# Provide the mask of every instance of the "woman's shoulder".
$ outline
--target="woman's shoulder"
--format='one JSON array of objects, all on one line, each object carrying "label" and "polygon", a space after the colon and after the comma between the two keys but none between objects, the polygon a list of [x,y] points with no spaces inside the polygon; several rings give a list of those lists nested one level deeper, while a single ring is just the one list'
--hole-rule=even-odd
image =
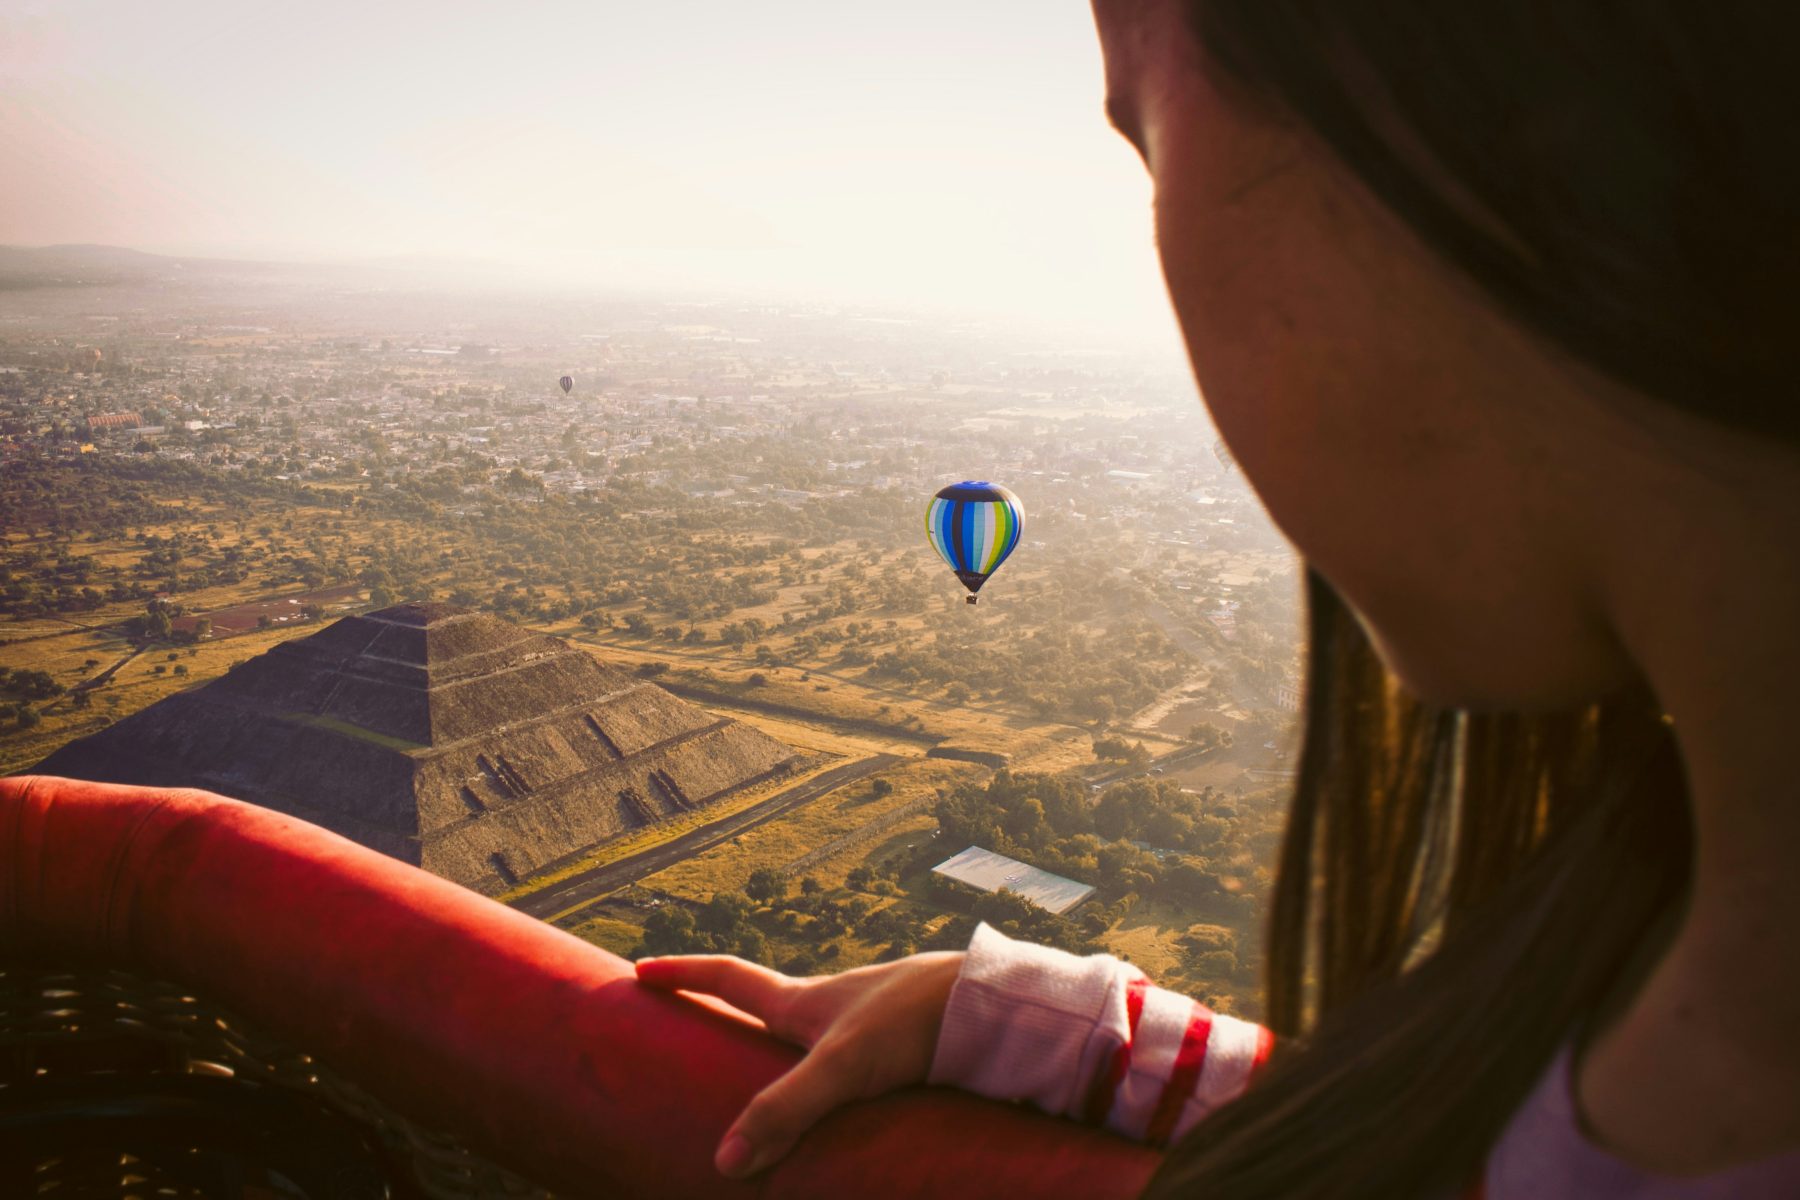
[{"label": "woman's shoulder", "polygon": [[1585,1132],[1571,1083],[1572,1047],[1564,1046],[1496,1142],[1486,1167],[1484,1200],[1572,1200],[1590,1198],[1615,1200],[1787,1200],[1800,1195],[1800,1152],[1787,1153],[1705,1176],[1679,1177],[1653,1175],[1610,1153]]}]

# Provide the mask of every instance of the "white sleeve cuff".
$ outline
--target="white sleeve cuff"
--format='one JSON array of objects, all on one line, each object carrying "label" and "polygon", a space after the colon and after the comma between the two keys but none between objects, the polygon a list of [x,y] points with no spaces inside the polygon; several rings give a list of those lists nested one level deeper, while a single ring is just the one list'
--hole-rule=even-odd
[{"label": "white sleeve cuff", "polygon": [[1090,1082],[1126,1036],[1124,990],[1136,969],[1109,955],[1082,956],[1010,939],[983,923],[977,926],[947,1005],[928,1081],[958,1087],[997,1099],[1026,1101],[1053,1113],[1079,1117]]}]

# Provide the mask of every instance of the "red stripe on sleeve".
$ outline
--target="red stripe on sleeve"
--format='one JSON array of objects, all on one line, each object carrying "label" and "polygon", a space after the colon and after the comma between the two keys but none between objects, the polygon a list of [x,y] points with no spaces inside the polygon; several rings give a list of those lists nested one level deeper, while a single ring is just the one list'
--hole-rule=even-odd
[{"label": "red stripe on sleeve", "polygon": [[1250,1076],[1252,1080],[1269,1059],[1274,1049],[1275,1039],[1271,1030],[1266,1027],[1259,1027],[1257,1033],[1257,1042],[1250,1069]]},{"label": "red stripe on sleeve", "polygon": [[1146,1133],[1146,1141],[1153,1146],[1165,1145],[1175,1129],[1187,1101],[1192,1095],[1204,1069],[1212,1023],[1212,1013],[1203,1005],[1195,1003],[1171,1073],[1163,1088]]},{"label": "red stripe on sleeve", "polygon": [[1090,1125],[1101,1125],[1111,1109],[1115,1092],[1129,1070],[1132,1045],[1144,1004],[1148,980],[1141,975],[1129,980],[1126,991],[1127,1029],[1125,1038],[1115,1050],[1105,1069],[1096,1074],[1084,1107],[1083,1120]]}]

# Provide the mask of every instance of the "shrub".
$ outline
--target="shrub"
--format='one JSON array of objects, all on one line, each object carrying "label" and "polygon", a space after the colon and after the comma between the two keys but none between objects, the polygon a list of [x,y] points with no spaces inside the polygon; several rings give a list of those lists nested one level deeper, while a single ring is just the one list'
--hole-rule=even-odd
[{"label": "shrub", "polygon": [[782,898],[787,894],[789,882],[785,874],[772,868],[760,868],[752,872],[743,891],[750,899],[765,904],[772,903]]}]

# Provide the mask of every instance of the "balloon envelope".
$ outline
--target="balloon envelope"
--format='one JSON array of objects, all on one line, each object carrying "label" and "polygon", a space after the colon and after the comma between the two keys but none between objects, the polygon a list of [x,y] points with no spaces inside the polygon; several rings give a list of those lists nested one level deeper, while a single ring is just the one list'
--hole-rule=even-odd
[{"label": "balloon envelope", "polygon": [[1214,441],[1213,448],[1214,454],[1228,474],[1236,465],[1236,460],[1222,438]]},{"label": "balloon envelope", "polygon": [[560,378],[559,383],[561,388],[566,394],[571,391],[574,383],[572,376],[565,375]]},{"label": "balloon envelope", "polygon": [[986,580],[1010,555],[1022,533],[1023,509],[1018,497],[1007,488],[984,481],[966,481],[940,489],[927,508],[926,531],[930,542],[970,593],[970,604]]}]

